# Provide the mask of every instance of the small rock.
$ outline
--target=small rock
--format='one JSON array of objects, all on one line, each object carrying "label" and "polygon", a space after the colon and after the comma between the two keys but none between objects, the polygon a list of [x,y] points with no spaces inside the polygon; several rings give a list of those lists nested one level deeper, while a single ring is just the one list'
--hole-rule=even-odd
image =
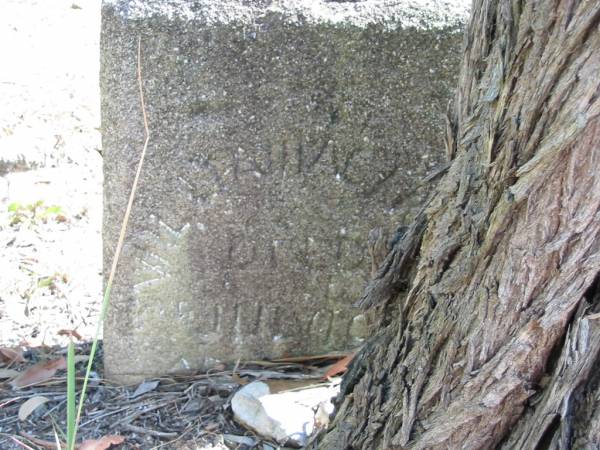
[{"label": "small rock", "polygon": [[332,411],[331,398],[338,394],[339,387],[322,386],[272,394],[268,385],[260,381],[255,381],[245,386],[236,393],[231,400],[231,404],[236,420],[255,431],[261,436],[272,439],[283,445],[289,445],[301,447],[306,445],[311,435],[319,430],[315,422],[315,413],[320,405],[329,404],[326,409]]},{"label": "small rock", "polygon": [[241,436],[229,434],[224,434],[223,437],[225,441],[231,442],[237,444],[241,444],[246,445],[250,447],[252,447],[256,445],[256,440],[250,437],[246,436]]}]

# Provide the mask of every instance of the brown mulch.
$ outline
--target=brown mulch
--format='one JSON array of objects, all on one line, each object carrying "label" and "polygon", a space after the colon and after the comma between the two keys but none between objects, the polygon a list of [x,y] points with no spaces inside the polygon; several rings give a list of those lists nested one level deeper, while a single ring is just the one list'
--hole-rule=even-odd
[{"label": "brown mulch", "polygon": [[[319,380],[324,372],[322,366],[340,357],[335,355],[296,362],[297,357],[281,362],[256,361],[229,368],[220,367],[213,370],[162,377],[132,386],[119,386],[102,379],[102,353],[100,345],[88,387],[86,400],[77,437],[79,442],[86,439],[98,439],[104,436],[117,435],[125,437],[125,443],[117,448],[128,449],[255,449],[268,450],[280,448],[277,444],[264,440],[234,422],[230,406],[231,398],[240,386],[256,379],[286,379]],[[6,450],[27,448],[40,449],[57,447],[40,445],[39,440],[55,442],[55,430],[66,431],[66,375],[64,371],[45,383],[21,389],[13,389],[8,380],[0,384],[0,448]],[[21,372],[35,363],[66,355],[66,348],[52,347],[28,349],[24,354],[26,362],[7,366]],[[23,422],[18,417],[19,409],[29,398],[45,396],[51,401],[38,408]],[[77,365],[78,391],[80,390],[86,363],[81,361]],[[90,343],[78,345],[77,354],[89,354]]]}]

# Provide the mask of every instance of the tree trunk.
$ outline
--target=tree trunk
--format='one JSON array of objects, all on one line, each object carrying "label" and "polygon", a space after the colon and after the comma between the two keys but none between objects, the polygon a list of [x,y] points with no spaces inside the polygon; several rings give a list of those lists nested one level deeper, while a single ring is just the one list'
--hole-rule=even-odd
[{"label": "tree trunk", "polygon": [[457,97],[448,115],[447,150],[453,162],[428,204],[390,252],[358,303],[362,308],[377,308],[378,328],[345,375],[334,425],[319,444],[322,449],[485,449],[600,448],[600,176],[600,3],[596,0],[474,0]]}]

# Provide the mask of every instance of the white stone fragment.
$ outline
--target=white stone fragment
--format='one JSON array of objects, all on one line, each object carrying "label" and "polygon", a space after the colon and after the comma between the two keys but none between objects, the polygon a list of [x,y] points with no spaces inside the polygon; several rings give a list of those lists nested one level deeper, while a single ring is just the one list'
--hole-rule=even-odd
[{"label": "white stone fragment", "polygon": [[236,420],[266,438],[272,439],[283,445],[305,446],[312,433],[316,431],[315,422],[315,413],[321,404],[323,410],[332,411],[331,398],[338,394],[339,387],[323,386],[271,394],[269,386],[265,383],[260,381],[255,381],[245,386],[236,393],[232,399],[231,404]]}]

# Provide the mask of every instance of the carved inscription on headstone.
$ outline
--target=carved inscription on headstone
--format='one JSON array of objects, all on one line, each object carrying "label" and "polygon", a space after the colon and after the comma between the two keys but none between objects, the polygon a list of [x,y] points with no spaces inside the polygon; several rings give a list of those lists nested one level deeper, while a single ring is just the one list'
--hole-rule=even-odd
[{"label": "carved inscription on headstone", "polygon": [[150,146],[117,277],[105,333],[105,366],[110,377],[122,380],[187,368],[209,367],[217,362],[322,352],[359,346],[365,333],[364,319],[350,306],[361,294],[371,269],[365,244],[370,227],[406,221],[415,211],[425,192],[418,182],[443,160],[443,114],[455,83],[462,39],[460,30],[466,14],[461,1],[451,11],[415,10],[402,3],[382,7],[380,2],[312,2],[312,6],[298,6],[298,2],[188,1],[173,2],[112,0],[103,4],[101,88],[105,165],[105,267],[109,267],[133,173],[144,138],[135,71],[138,35],[142,43],[142,68],[151,132]]}]

